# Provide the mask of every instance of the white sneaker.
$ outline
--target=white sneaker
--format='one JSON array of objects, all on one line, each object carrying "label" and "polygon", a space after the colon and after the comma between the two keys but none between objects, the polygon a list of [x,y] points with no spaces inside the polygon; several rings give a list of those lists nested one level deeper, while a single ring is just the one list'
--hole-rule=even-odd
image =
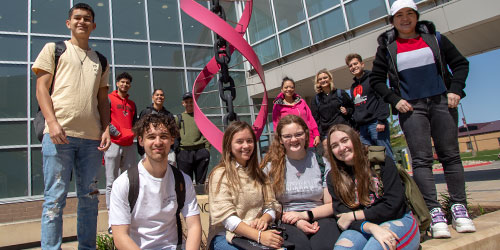
[{"label": "white sneaker", "polygon": [[444,214],[441,209],[442,208],[435,208],[430,211],[430,213],[432,218],[432,222],[430,228],[431,233],[433,238],[450,238],[451,236],[450,232],[448,228],[447,221]]},{"label": "white sneaker", "polygon": [[452,220],[452,225],[455,230],[460,233],[470,232],[474,232],[477,230],[476,229],[473,222],[469,217],[467,210],[463,204],[457,204],[459,203],[452,205],[451,210],[453,219]]}]

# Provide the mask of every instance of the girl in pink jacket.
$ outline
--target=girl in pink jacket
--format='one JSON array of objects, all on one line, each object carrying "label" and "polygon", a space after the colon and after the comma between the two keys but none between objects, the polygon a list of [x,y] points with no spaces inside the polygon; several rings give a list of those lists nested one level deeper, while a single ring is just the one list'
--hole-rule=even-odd
[{"label": "girl in pink jacket", "polygon": [[295,93],[295,82],[290,77],[286,77],[282,79],[281,89],[281,93],[277,96],[273,102],[273,108],[272,115],[273,125],[274,131],[278,123],[281,118],[285,116],[290,114],[299,116],[305,121],[308,126],[310,132],[310,136],[309,147],[314,147],[320,143],[319,133],[317,124],[312,115],[311,111],[308,106],[305,100]]}]

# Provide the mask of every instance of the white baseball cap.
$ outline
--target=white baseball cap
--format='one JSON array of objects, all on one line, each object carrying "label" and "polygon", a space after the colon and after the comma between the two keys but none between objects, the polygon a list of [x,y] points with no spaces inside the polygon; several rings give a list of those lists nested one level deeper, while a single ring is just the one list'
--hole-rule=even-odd
[{"label": "white baseball cap", "polygon": [[410,8],[418,12],[417,6],[414,2],[413,0],[396,0],[392,5],[390,10],[391,12],[391,16],[393,16],[400,10],[404,8]]}]

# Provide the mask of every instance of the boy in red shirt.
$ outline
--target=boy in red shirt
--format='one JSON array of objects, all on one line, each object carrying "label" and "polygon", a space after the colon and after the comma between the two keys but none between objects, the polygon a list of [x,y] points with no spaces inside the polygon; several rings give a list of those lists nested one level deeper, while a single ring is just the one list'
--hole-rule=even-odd
[{"label": "boy in red shirt", "polygon": [[132,127],[136,120],[136,107],[134,102],[128,99],[128,92],[131,86],[132,76],[125,71],[116,77],[116,83],[117,89],[109,94],[108,97],[110,102],[111,118],[110,130],[111,138],[111,145],[104,155],[106,172],[106,203],[108,210],[112,185],[114,181],[119,175],[130,167],[136,164],[137,155],[135,151],[135,147],[132,146],[134,137]]}]

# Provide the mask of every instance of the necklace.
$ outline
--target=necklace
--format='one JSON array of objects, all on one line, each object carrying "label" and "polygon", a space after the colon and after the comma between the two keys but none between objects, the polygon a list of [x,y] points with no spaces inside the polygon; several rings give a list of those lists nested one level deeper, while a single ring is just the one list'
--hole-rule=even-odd
[{"label": "necklace", "polygon": [[82,58],[81,60],[75,48],[74,44],[70,42],[76,55],[79,60],[82,66],[83,64],[86,59],[88,55],[87,53],[88,49],[86,50],[85,51],[85,56],[82,61]]}]

